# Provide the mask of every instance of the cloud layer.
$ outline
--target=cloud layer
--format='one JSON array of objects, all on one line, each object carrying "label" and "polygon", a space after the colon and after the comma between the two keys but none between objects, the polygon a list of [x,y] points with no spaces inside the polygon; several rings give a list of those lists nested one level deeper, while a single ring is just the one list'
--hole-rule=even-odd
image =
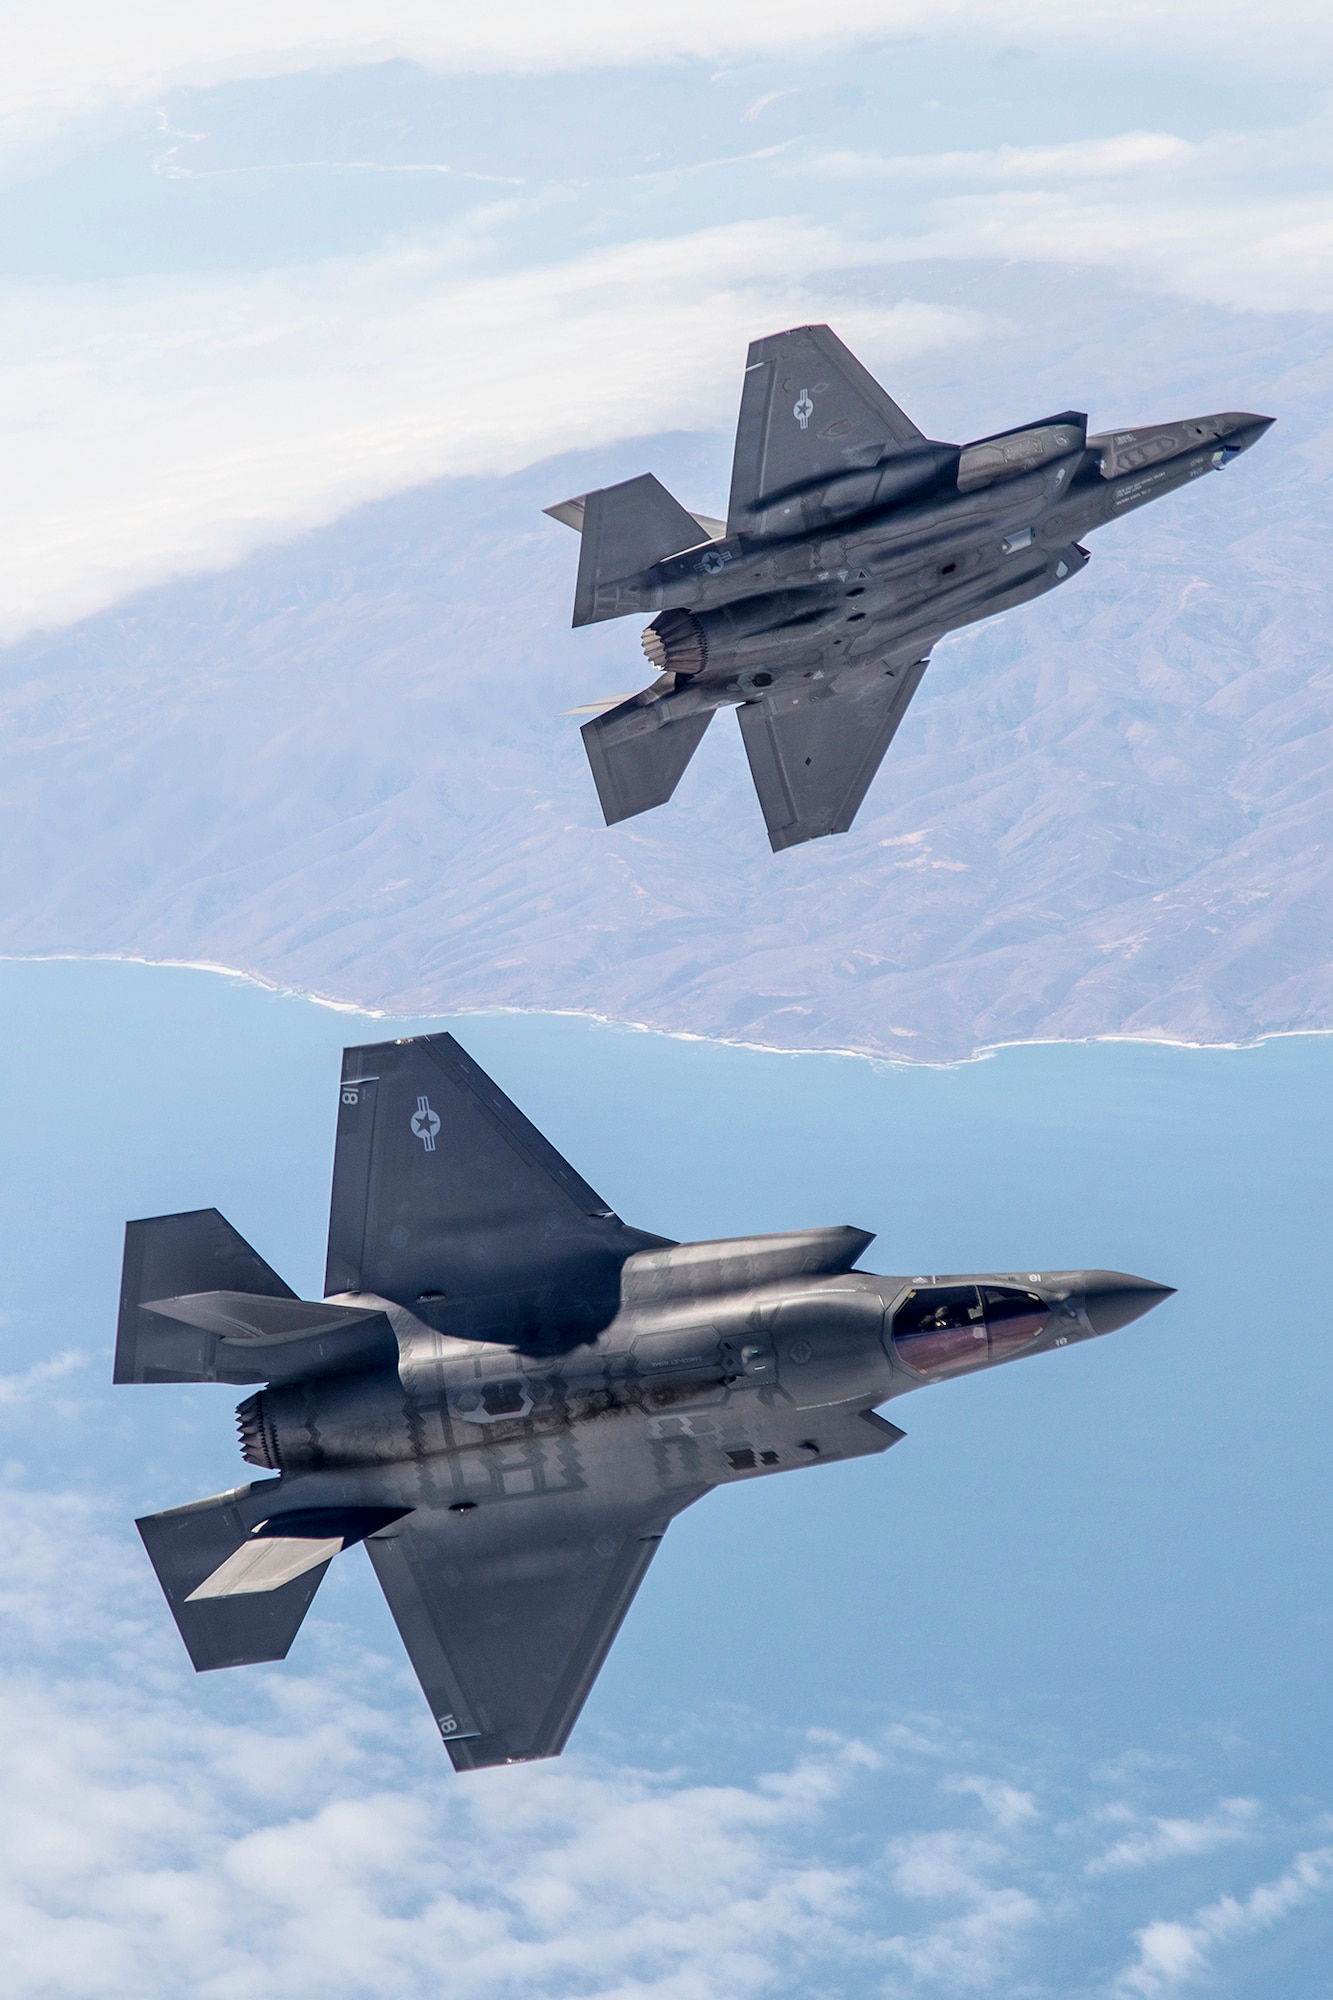
[{"label": "cloud layer", "polygon": [[[371,253],[258,272],[212,271],[58,284],[0,281],[0,414],[9,468],[0,520],[9,559],[0,593],[0,637],[70,621],[171,574],[233,564],[258,545],[320,525],[360,503],[439,476],[510,471],[557,452],[669,429],[729,430],[745,343],[759,331],[830,316],[873,369],[994,332],[981,314],[930,299],[942,287],[921,268],[959,263],[1100,266],[1131,285],[1244,314],[1333,311],[1333,199],[1327,131],[1321,126],[1191,141],[1169,131],[1138,131],[1062,143],[895,156],[788,147],[687,180],[665,171],[619,187],[618,240],[590,249],[587,234],[603,227],[602,197],[535,185]],[[681,227],[708,210],[725,219]]]},{"label": "cloud layer", "polygon": [[1211,56],[1294,66],[1333,44],[1327,11],[1312,0],[1276,0],[1262,18],[1238,0],[1138,0],[1132,5],[1100,0],[1074,11],[1054,0],[1008,0],[1000,8],[975,0],[845,0],[816,14],[795,0],[769,0],[759,35],[753,10],[740,0],[659,0],[627,11],[610,0],[580,0],[557,11],[520,0],[445,18],[424,0],[385,0],[369,28],[364,11],[344,1],[282,0],[278,6],[243,0],[225,10],[176,8],[160,0],[145,0],[130,20],[114,23],[90,0],[63,1],[12,23],[0,107],[20,111],[36,104],[79,108],[113,96],[144,95],[178,80],[260,75],[398,56],[452,71],[536,71],[681,58],[733,59],[758,50],[842,45],[905,36],[966,34],[996,44],[1048,38],[1085,49],[1153,44],[1164,50],[1205,48]]},{"label": "cloud layer", "polygon": [[[1063,1934],[1114,1941],[1135,1903],[1082,1882],[1108,1821],[1141,1842],[1136,1865],[1151,1899],[1169,1895],[1169,1865],[1206,1851],[1219,1824],[1248,1850],[1279,1854],[1298,1837],[1226,1802],[1200,1819],[1201,1837],[1161,1846],[1131,1784],[1107,1807],[1086,1775],[1030,1770],[1022,1787],[956,1721],[883,1720],[858,1739],[822,1732],[725,1780],[692,1773],[691,1763],[715,1761],[707,1736],[675,1746],[674,1769],[599,1758],[590,1740],[560,1763],[458,1781],[448,1771],[406,1677],[326,1616],[300,1644],[299,1666],[191,1681],[143,1563],[96,1507],[71,1499],[9,1491],[0,1584],[11,1650],[0,1706],[0,1922],[6,1941],[6,1992],[16,2000],[135,2000],[188,1993],[192,2000],[276,2000],[316,1990],[330,1999],[547,1996],[554,2000],[735,2000],[750,1994],[1007,1995],[1031,1991]],[[1333,1848],[1309,1844],[1258,1885],[1214,1897],[1191,1916],[1148,1921],[1097,1990],[1122,2000],[1153,2000],[1185,1990],[1234,1948],[1333,1890]],[[52,1616],[50,1578],[60,1576],[64,1602]],[[1085,1800],[1069,1814],[1071,1778]]]},{"label": "cloud layer", "polygon": [[[820,309],[815,286],[864,254],[837,233],[798,222],[727,226],[665,241],[643,241],[522,270],[497,272],[469,233],[376,256],[273,274],[0,290],[0,336],[9,359],[0,381],[9,470],[0,521],[8,554],[0,633],[67,621],[167,573],[234,563],[259,542],[323,522],[358,503],[440,475],[511,470],[557,452],[669,427],[716,428],[732,422],[746,343],[757,328],[799,321]],[[851,310],[842,319],[881,364],[972,335],[979,322],[968,312],[907,301],[873,315]]]}]

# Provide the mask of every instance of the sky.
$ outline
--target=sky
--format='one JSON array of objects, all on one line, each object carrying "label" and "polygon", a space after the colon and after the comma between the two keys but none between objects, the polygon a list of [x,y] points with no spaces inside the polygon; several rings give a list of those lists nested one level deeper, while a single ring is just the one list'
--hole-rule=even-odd
[{"label": "sky", "polygon": [[[0,949],[211,961],[339,999],[401,1010],[556,1006],[741,1039],[949,1058],[1011,1040],[1124,1032],[1210,1042],[1333,1025],[1333,679],[1328,672],[1330,390],[1328,29],[1322,9],[1167,6],[778,11],[546,10],[497,9],[440,35],[433,12],[339,12],[136,9],[109,41],[96,13],[26,13],[0,92],[0,407],[9,471],[0,504]],[[669,807],[606,830],[569,708],[631,691],[642,675],[632,621],[569,630],[576,543],[541,507],[651,468],[691,507],[721,513],[746,341],[801,320],[828,320],[931,436],[963,441],[1072,407],[1099,430],[1236,408],[1277,418],[1261,445],[1226,472],[1102,530],[1069,589],[944,640],[849,837],[770,856],[733,720],[715,721]]]},{"label": "sky", "polygon": [[390,1026],[200,971],[71,962],[0,965],[0,1013],[25,1057],[1,1086],[0,1195],[6,1214],[0,1476],[4,1497],[0,1925],[15,2000],[237,2000],[303,1991],[377,2000],[732,2000],[750,1994],[1088,2000],[1327,1994],[1333,1849],[1326,1415],[1333,1363],[1319,1304],[1330,1167],[1307,1137],[1333,1082],[1333,1043],[1298,1037],[1248,1052],[1035,1047],[948,1069],[762,1053],[561,1019],[479,1014],[448,1024],[596,1188],[636,1224],[683,1237],[847,1220],[876,1231],[871,1270],[1105,1263],[1178,1285],[1178,1296],[1120,1335],[895,1401],[905,1440],[886,1457],[730,1488],[673,1524],[563,1759],[458,1779],[448,1765],[361,1551],[337,1560],[285,1665],[194,1677],[133,1532],[132,1517],[237,1483],[230,1388],[111,1388],[110,1353],[124,1217],[215,1203],[298,1290],[319,1290],[339,1046]]},{"label": "sky", "polygon": [[1319,6],[948,6],[842,2],[812,24],[807,8],[616,8],[583,3],[557,11],[511,4],[441,29],[438,10],[408,5],[365,12],[345,7],[135,7],[113,35],[96,8],[15,9],[0,108],[0,409],[11,473],[0,518],[10,559],[0,597],[0,636],[58,625],[158,580],[227,563],[366,502],[445,475],[512,471],[572,446],[730,424],[744,345],[756,328],[828,315],[881,374],[916,356],[956,353],[974,371],[989,332],[987,314],[943,297],[938,268],[1013,262],[1062,266],[1081,287],[1110,281],[1271,321],[1330,309],[1329,41]]},{"label": "sky", "polygon": [[[1328,2000],[1333,1882],[1323,1128],[1331,1043],[1307,1037],[1248,1051],[1030,1047],[948,1070],[793,1057],[523,1016],[468,1016],[464,1041],[628,1219],[683,1237],[847,1219],[879,1230],[872,1268],[1116,1263],[1180,1286],[1179,1298],[1118,1338],[900,1405],[908,1440],[884,1462],[733,1491],[676,1524],[563,1761],[455,1781],[359,1554],[336,1567],[286,1667],[193,1678],[129,1522],[236,1481],[229,1394],[107,1388],[123,1220],[215,1202],[300,1290],[318,1290],[336,1050],[384,1024],[205,973],[56,960],[0,967],[6,1074],[0,1456],[10,1531],[0,1549],[0,1928],[16,2000],[261,2000],[317,1987],[335,2000],[734,2000],[752,1993],[1018,2000]],[[1275,656],[1285,672],[1240,817],[1287,782],[1319,795],[1323,728],[1297,700],[1326,599],[1317,514],[1289,533],[1324,476],[1333,259],[1333,20],[1326,5],[835,0],[833,5],[345,5],[10,5],[0,90],[0,620],[26,829],[4,865],[8,909],[35,893],[43,954],[92,949],[86,907],[139,897],[155,957],[189,956],[220,908],[276,986],[311,987],[306,954],[341,898],[357,923],[402,872],[360,846],[373,805],[396,796],[418,696],[381,742],[344,684],[322,695],[346,756],[314,758],[264,653],[278,721],[226,673],[250,642],[238,601],[296,620],[306,551],[352,583],[310,614],[358,643],[377,619],[364,548],[410,544],[407,508],[447,486],[441,541],[472,501],[485,522],[502,480],[565,477],[627,476],[651,443],[718,509],[746,341],[788,323],[827,319],[934,435],[978,435],[1073,400],[1098,424],[1176,417],[1182,393],[1278,411],[1282,471],[1263,560],[1274,610],[1260,630],[1236,594],[1186,630],[1236,669],[1225,698],[1241,714]],[[1106,554],[1100,661],[1135,587],[1133,684],[1109,697],[1149,745],[1158,793],[1132,792],[1145,825],[1174,790],[1192,685],[1159,633],[1187,624],[1160,571],[1135,579],[1124,552]],[[1313,877],[1257,838],[1203,897],[1204,920],[1237,938],[1236,907]],[[573,642],[524,697],[520,627],[476,654],[503,663],[515,738],[563,702]],[[499,742],[450,791],[430,772],[420,824],[478,825],[507,772]],[[488,541],[459,530],[438,596],[471,639],[481,633]],[[373,979],[404,993],[441,947],[437,908],[410,904]],[[1310,903],[1240,947],[1260,981],[1309,976]],[[211,874],[179,866],[201,791],[216,786],[233,818]],[[483,877],[458,952],[484,970],[514,906]],[[722,944],[742,987],[773,980],[778,949],[728,914]],[[941,904],[965,865],[894,827],[878,865],[937,868]],[[652,896],[614,849],[626,907],[674,916],[668,827]],[[1225,501],[1208,497],[1189,592],[1215,586]],[[1122,865],[1089,785],[1075,830],[1104,877]],[[171,745],[160,812],[132,758],[134,736]],[[27,747],[60,726],[76,741],[62,790]],[[303,625],[290,686],[310,706],[322,659]],[[604,692],[610,644],[583,651],[573,700]],[[301,851],[279,923],[257,873]],[[1001,655],[957,652],[956,708]],[[591,806],[575,859],[598,894]],[[816,974],[805,961],[783,973],[798,1012]],[[242,767],[238,740],[253,717],[266,763]],[[1176,811],[1205,820],[1210,776]],[[687,856],[727,851],[708,821]],[[384,641],[429,653],[433,626]],[[986,725],[1024,709],[1005,686]],[[958,1035],[985,1038],[971,993]]]}]

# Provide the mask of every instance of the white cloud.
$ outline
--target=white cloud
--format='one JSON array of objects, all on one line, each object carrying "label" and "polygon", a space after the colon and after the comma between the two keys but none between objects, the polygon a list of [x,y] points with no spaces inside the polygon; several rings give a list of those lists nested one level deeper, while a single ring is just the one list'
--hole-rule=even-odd
[{"label": "white cloud", "polygon": [[45,8],[10,6],[5,23],[5,65],[0,81],[0,155],[33,159],[70,125],[94,131],[108,119],[179,84],[201,85],[404,58],[445,73],[531,73],[695,59],[723,62],[813,48],[844,48],[903,36],[957,39],[994,48],[1025,44],[1078,51],[1150,51],[1155,61],[1207,51],[1210,66],[1240,61],[1249,69],[1298,73],[1333,53],[1333,18],[1319,0],[1275,0],[1261,11],[1241,0],[1093,0],[1078,9],[1054,0],[838,0],[836,7],[812,10],[797,0],[770,0],[760,15],[747,0],[650,0],[630,8],[611,0],[573,0],[558,9],[528,0],[500,0],[488,8],[443,10],[425,0],[384,0],[371,16],[352,0],[235,0],[227,8],[142,0],[133,9],[110,12],[96,0],[54,0]]},{"label": "white cloud", "polygon": [[[0,428],[6,440],[6,476],[0,522],[6,553],[0,635],[67,621],[174,572],[228,564],[266,540],[326,522],[348,507],[440,475],[511,471],[553,453],[670,427],[731,425],[747,341],[758,331],[822,315],[821,280],[876,253],[822,228],[783,221],[722,227],[664,241],[642,241],[541,267],[495,273],[476,237],[461,232],[379,255],[263,274],[0,288]],[[907,301],[876,314],[843,312],[839,326],[880,363],[974,333],[975,315]]]},{"label": "white cloud", "polygon": [[1278,1879],[1258,1886],[1243,1900],[1226,1895],[1194,1913],[1192,1919],[1154,1921],[1136,1934],[1137,1956],[1116,1979],[1113,1990],[1118,2000],[1159,2000],[1210,1974],[1210,1953],[1215,1946],[1238,1943],[1267,1931],[1310,1900],[1333,1891],[1333,1846],[1302,1851]]},{"label": "white cloud", "polygon": [[[394,1996],[629,1995],[715,2000],[786,1990],[794,1967],[858,1960],[865,1915],[858,1869],[820,1856],[820,1812],[841,1787],[835,1762],[825,1762],[815,1788],[692,1784],[631,1770],[608,1771],[582,1758],[463,1782],[452,1778],[424,1727],[367,1713],[329,1680],[305,1688],[308,1714],[282,1712],[281,1689],[252,1673],[245,1690],[255,1723],[202,1725],[159,1672],[142,1700],[121,1681],[110,1700],[93,1682],[45,1688],[9,1675],[0,1725],[0,1927],[6,1939],[6,1993],[14,2000],[171,1995],[187,1989],[201,2000],[279,2000],[291,1993]],[[401,1756],[385,1740],[390,1726],[406,1735]]]},{"label": "white cloud", "polygon": [[375,254],[274,271],[0,287],[0,420],[8,470],[0,516],[8,560],[0,600],[0,639],[76,618],[178,572],[229,565],[262,543],[323,524],[352,506],[441,475],[512,471],[549,454],[669,427],[730,427],[745,344],[758,331],[830,315],[872,368],[981,331],[977,315],[907,300],[875,315],[838,306],[839,273],[876,267],[905,277],[920,259],[996,259],[1103,265],[1142,285],[1237,310],[1333,309],[1333,192],[1291,192],[1291,173],[1327,182],[1328,135],[1314,128],[1192,143],[1165,132],[1140,132],[1063,145],[868,160],[830,154],[800,172],[893,179],[920,190],[911,227],[879,240],[791,216],[745,221],[505,269],[497,252],[510,222],[533,211],[511,203],[478,212],[464,225]]},{"label": "white cloud", "polygon": [[1004,191],[984,198],[962,197],[934,204],[931,227],[915,238],[896,241],[891,250],[901,258],[1000,258],[1108,267],[1147,287],[1235,311],[1333,311],[1333,192],[1293,196],[1173,199],[1169,191],[1144,200],[1044,191]]},{"label": "white cloud", "polygon": [[945,1898],[978,1899],[987,1893],[986,1871],[1004,1858],[1004,1849],[996,1841],[967,1831],[951,1829],[906,1837],[893,1842],[890,1848],[894,1884],[900,1894],[911,1899],[930,1900]]},{"label": "white cloud", "polygon": [[954,1776],[944,1781],[942,1789],[955,1795],[973,1795],[1003,1830],[1010,1831],[1017,1829],[1037,1817],[1038,1809],[1032,1794],[1000,1781],[980,1775]]},{"label": "white cloud", "polygon": [[372,20],[349,0],[239,0],[224,10],[144,0],[128,15],[112,18],[94,0],[55,0],[45,11],[14,10],[7,26],[7,80],[0,103],[52,99],[79,102],[112,90],[141,93],[180,77],[271,74],[331,63],[401,56],[452,71],[524,72],[695,56],[706,58],[907,35],[966,33],[1002,45],[1032,35],[1091,48],[1152,43],[1160,49],[1197,49],[1203,35],[1211,54],[1244,52],[1292,67],[1331,42],[1327,11],[1313,0],[1274,0],[1262,23],[1242,0],[1093,0],[1073,13],[1058,0],[844,0],[814,13],[799,0],[769,0],[760,17],[744,0],[653,0],[629,10],[611,0],[576,0],[556,11],[529,0],[499,0],[489,8],[442,13],[426,0],[383,0]]},{"label": "white cloud", "polygon": [[808,170],[823,180],[885,179],[995,182],[1119,177],[1157,171],[1164,166],[1177,166],[1194,158],[1199,149],[1171,133],[1133,132],[1106,139],[1080,140],[1057,146],[1003,146],[986,149],[899,156],[842,152],[820,156]]},{"label": "white cloud", "polygon": [[1135,1822],[1134,1826],[1102,1854],[1094,1857],[1086,1866],[1088,1876],[1132,1871],[1179,1858],[1207,1853],[1254,1834],[1259,1813],[1258,1801],[1239,1797],[1220,1801],[1212,1814],[1201,1817],[1155,1818]]},{"label": "white cloud", "polygon": [[[1,1580],[9,1645],[34,1663],[6,1669],[0,1706],[0,1924],[11,2000],[141,2000],[188,1991],[199,2000],[275,2000],[292,1993],[351,1996],[634,1995],[713,2000],[772,1991],[788,1965],[857,1954],[859,1870],[821,1858],[821,1818],[869,1768],[861,1746],[831,1744],[767,1780],[705,1785],[580,1759],[461,1781],[452,1776],[405,1676],[338,1643],[328,1671],[297,1676],[255,1669],[226,1688],[190,1682],[151,1580],[87,1507],[11,1497]],[[39,1597],[61,1575],[60,1617],[52,1622]],[[68,1664],[82,1642],[99,1656],[86,1673]]]},{"label": "white cloud", "polygon": [[[1055,1825],[1034,1794],[991,1776],[948,1717],[907,1717],[854,1739],[823,1729],[764,1768],[722,1779],[599,1759],[589,1725],[562,1761],[456,1779],[403,1664],[369,1650],[319,1602],[293,1667],[192,1678],[142,1555],[99,1503],[7,1487],[0,1571],[5,1657],[0,1669],[0,1916],[6,2000],[268,2000],[317,1991],[326,2000],[513,2000],[735,2000],[814,1992],[882,1992],[902,2000],[1049,1989],[1048,1939],[1062,1968],[1105,1958],[1125,1937],[1118,1901],[1108,1915],[1079,1860],[1107,1813]],[[1164,2000],[1207,1972],[1213,1951],[1271,1928],[1333,1885],[1333,1847],[1314,1846],[1243,1899],[1222,1895],[1186,1919],[1146,1924],[1113,1988],[1114,2000]],[[928,1825],[941,1792],[980,1801],[992,1829]],[[729,1727],[727,1761],[742,1761]]]},{"label": "white cloud", "polygon": [[999,1867],[1012,1866],[1012,1858],[999,1842],[961,1831],[947,1830],[905,1837],[890,1844],[893,1887],[905,1898],[920,1901],[949,1901],[961,1907],[919,1930],[901,1932],[888,1941],[888,1957],[920,1986],[983,1990],[1011,1967],[1029,1932],[1042,1919],[1042,1904],[1034,1894],[1013,1884],[996,1884],[991,1877]]},{"label": "white cloud", "polygon": [[[900,183],[904,190],[927,191],[912,227],[884,250],[898,258],[1002,259],[1108,267],[1146,287],[1238,311],[1333,311],[1333,150],[1325,117],[1305,126],[1188,141],[1168,132],[1134,132],[1052,146],[1013,146],[901,156],[832,152],[801,164],[800,171],[824,182]],[[970,193],[944,192],[969,183]]]},{"label": "white cloud", "polygon": [[0,1406],[24,1402],[40,1392],[46,1391],[53,1384],[86,1365],[90,1357],[84,1350],[66,1350],[19,1373],[0,1376]]},{"label": "white cloud", "polygon": [[743,1781],[718,1782],[607,1764],[577,1751],[558,1763],[455,1779],[404,1666],[364,1653],[348,1633],[319,1619],[300,1642],[308,1667],[193,1680],[143,1557],[92,1503],[9,1488],[0,1569],[6,1660],[0,1672],[0,1920],[7,2000],[278,2000],[316,1991],[330,2000],[437,2000],[440,1993],[506,2000],[516,1992],[558,2000],[729,2000],[803,1988],[803,1968],[860,1967],[877,1934],[862,1863],[826,1852],[829,1816],[877,1797],[883,1754],[827,1732],[801,1756]]}]

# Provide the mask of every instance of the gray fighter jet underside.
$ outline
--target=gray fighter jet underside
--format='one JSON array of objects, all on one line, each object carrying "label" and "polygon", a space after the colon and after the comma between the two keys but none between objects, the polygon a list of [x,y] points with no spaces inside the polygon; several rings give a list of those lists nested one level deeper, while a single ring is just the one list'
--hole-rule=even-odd
[{"label": "gray fighter jet underside", "polygon": [[726,523],[687,512],[650,473],[545,510],[582,534],[573,625],[654,612],[641,643],[658,677],[642,692],[572,711],[594,715],[581,730],[608,825],[668,801],[718,707],[734,704],[773,850],[849,829],[918,685],[942,635],[1038,597],[1079,573],[1089,558],[1079,539],[1097,527],[1230,462],[1268,429],[1271,418],[1232,412],[1088,437],[1086,416],[1070,411],[962,447],[928,440],[826,326],[804,326],[749,346]]},{"label": "gray fighter jet underside", "polygon": [[851,1226],[683,1245],[626,1226],[446,1034],[346,1050],[341,1081],[325,1299],[303,1302],[214,1209],[128,1224],[114,1374],[116,1382],[263,1384],[237,1410],[243,1458],[277,1475],[138,1521],[141,1536],[197,1670],[284,1658],[332,1558],[363,1541],[455,1767],[462,1770],[559,1754],[670,1520],[717,1486],[885,1451],[904,1435],[876,1407],[923,1385],[1109,1332],[1148,1311],[1170,1288],[1109,1271],[879,1277],[856,1268],[872,1237]]}]

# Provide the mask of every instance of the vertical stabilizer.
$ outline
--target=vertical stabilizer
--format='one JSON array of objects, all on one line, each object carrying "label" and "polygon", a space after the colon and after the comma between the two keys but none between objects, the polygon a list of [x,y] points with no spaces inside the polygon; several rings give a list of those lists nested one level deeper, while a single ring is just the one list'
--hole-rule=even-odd
[{"label": "vertical stabilizer", "polygon": [[608,1323],[619,1305],[619,1270],[628,1256],[661,1240],[626,1226],[448,1034],[350,1048],[344,1051],[325,1289],[328,1296],[369,1291],[403,1304],[466,1337],[543,1342],[580,1338]]},{"label": "vertical stabilizer", "polygon": [[639,589],[621,590],[618,585],[635,584],[643,572],[659,561],[710,539],[696,520],[653,475],[646,474],[585,496],[573,623],[575,627],[640,609]]},{"label": "vertical stabilizer", "polygon": [[914,452],[928,445],[922,433],[826,325],[796,328],[750,344],[736,439],[727,533],[782,535],[801,525],[798,494],[832,478],[869,469],[898,454]]}]

